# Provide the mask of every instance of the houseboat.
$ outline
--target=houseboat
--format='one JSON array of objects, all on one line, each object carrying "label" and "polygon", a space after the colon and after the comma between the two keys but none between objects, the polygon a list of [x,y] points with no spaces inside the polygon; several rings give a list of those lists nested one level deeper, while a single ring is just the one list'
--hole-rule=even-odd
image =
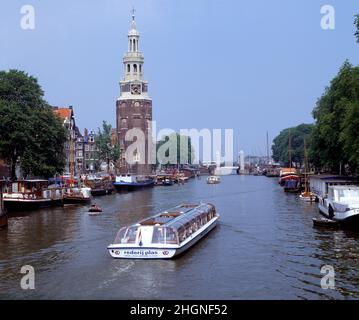
[{"label": "houseboat", "polygon": [[207,179],[207,184],[219,184],[221,182],[221,178],[217,176],[209,176]]},{"label": "houseboat", "polygon": [[6,188],[3,198],[5,208],[9,211],[16,211],[31,210],[43,207],[47,207],[61,203],[63,197],[61,188],[48,188],[48,180],[35,179],[31,180],[21,180],[10,183]]},{"label": "houseboat", "polygon": [[87,187],[91,188],[91,195],[94,196],[99,196],[111,194],[114,190],[113,182],[112,181],[110,177],[102,177],[90,176],[86,178],[84,183]]},{"label": "houseboat", "polygon": [[326,175],[313,175],[309,176],[309,186],[310,190],[315,197],[317,201],[322,202],[328,195],[329,187],[337,185],[359,185],[359,178],[355,177],[351,177],[335,175]]},{"label": "houseboat", "polygon": [[153,178],[141,176],[131,175],[122,175],[120,176],[116,176],[116,180],[113,184],[117,191],[130,191],[142,188],[151,187],[153,187],[155,182]]},{"label": "houseboat", "polygon": [[328,196],[319,202],[318,206],[321,214],[330,219],[338,222],[352,226],[359,226],[359,186],[351,185],[335,185],[328,187]]},{"label": "houseboat", "polygon": [[65,187],[63,191],[63,204],[85,204],[91,202],[91,188],[85,187]]},{"label": "houseboat", "polygon": [[219,217],[213,204],[197,204],[193,205],[183,204],[141,221],[139,223],[126,227],[121,228],[118,233],[113,244],[108,245],[109,254],[114,258],[161,259],[167,259],[172,258],[182,253],[191,247],[216,226],[219,218]]}]

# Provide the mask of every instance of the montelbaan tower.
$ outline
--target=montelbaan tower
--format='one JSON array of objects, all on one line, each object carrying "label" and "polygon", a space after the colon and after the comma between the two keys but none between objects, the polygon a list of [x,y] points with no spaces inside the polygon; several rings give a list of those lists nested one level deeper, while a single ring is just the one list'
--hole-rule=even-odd
[{"label": "montelbaan tower", "polygon": [[[144,80],[143,75],[144,56],[140,51],[140,35],[136,28],[135,15],[133,10],[131,28],[128,34],[128,50],[123,59],[124,69],[124,76],[120,83],[120,95],[116,103],[116,121],[118,140],[121,150],[120,171],[121,175],[127,173],[139,175],[146,175],[151,173],[151,164],[148,155],[149,143],[152,143],[151,136],[152,110],[152,101],[148,94],[148,82]],[[142,130],[143,135],[136,136],[137,143],[142,143],[144,147],[138,148],[133,152],[125,152],[134,141],[126,141],[125,137],[127,132],[134,128]]]}]

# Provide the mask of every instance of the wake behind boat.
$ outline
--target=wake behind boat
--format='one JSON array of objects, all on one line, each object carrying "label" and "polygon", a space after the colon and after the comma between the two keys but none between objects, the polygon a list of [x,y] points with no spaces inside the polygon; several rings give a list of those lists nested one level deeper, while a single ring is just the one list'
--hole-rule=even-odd
[{"label": "wake behind boat", "polygon": [[176,256],[188,249],[215,227],[219,218],[214,205],[210,204],[191,205],[183,204],[141,221],[139,223],[126,227],[121,228],[118,233],[114,243],[108,246],[109,253],[114,258],[160,259],[168,259]]}]

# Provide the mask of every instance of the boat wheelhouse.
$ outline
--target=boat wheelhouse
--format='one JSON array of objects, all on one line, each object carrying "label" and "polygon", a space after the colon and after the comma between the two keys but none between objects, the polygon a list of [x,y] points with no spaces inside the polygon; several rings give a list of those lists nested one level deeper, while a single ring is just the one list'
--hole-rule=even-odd
[{"label": "boat wheelhouse", "polygon": [[197,205],[183,204],[141,221],[139,223],[126,227],[120,229],[115,239],[114,243],[108,246],[109,253],[114,258],[164,259],[172,258],[180,254],[192,246],[216,226],[219,217],[213,204],[201,204]]}]

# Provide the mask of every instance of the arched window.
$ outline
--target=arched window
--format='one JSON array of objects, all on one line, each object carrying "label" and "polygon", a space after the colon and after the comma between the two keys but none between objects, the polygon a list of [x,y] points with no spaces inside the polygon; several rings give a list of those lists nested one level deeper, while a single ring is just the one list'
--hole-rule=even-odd
[{"label": "arched window", "polygon": [[130,70],[130,64],[127,64],[127,71],[129,74]]},{"label": "arched window", "polygon": [[133,40],[133,51],[136,51],[136,40]]},{"label": "arched window", "polygon": [[130,40],[129,43],[129,50],[131,53],[132,49],[132,40]]},{"label": "arched window", "polygon": [[137,73],[137,64],[134,64],[133,67],[133,72],[136,73]]},{"label": "arched window", "polygon": [[140,64],[139,67],[139,72],[142,73],[142,64]]}]

